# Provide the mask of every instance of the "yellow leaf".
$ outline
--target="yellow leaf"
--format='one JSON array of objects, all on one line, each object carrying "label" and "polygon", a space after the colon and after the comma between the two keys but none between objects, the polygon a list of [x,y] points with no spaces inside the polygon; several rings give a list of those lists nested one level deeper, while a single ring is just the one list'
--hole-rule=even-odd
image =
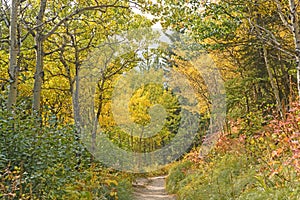
[{"label": "yellow leaf", "polygon": [[118,184],[119,183],[115,180],[111,180],[110,179],[103,181],[108,185],[109,185],[113,184],[117,186]]}]

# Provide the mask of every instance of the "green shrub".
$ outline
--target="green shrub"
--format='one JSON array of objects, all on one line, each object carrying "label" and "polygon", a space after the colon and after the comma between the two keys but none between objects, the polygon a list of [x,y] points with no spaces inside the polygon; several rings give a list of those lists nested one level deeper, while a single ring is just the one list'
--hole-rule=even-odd
[{"label": "green shrub", "polygon": [[131,183],[130,179],[124,179],[119,181],[116,190],[117,188],[118,200],[126,200],[133,199],[132,196],[133,192],[132,185],[132,181]]},{"label": "green shrub", "polygon": [[39,126],[40,120],[32,116],[27,114],[20,109],[13,115],[6,112],[4,110],[0,111],[0,192],[0,198],[5,199],[70,199],[107,199],[112,200],[117,198],[122,200],[128,199],[131,192],[131,186],[128,181],[120,179],[125,175],[111,176],[115,173],[104,168],[98,163],[91,163],[91,156],[76,137],[74,126],[58,121],[55,116],[43,120],[43,126]]},{"label": "green shrub", "polygon": [[168,176],[166,180],[166,187],[167,191],[171,193],[175,193],[179,189],[179,185],[178,185],[180,181],[181,181],[186,177],[186,173],[189,168],[192,164],[190,161],[184,161],[182,162],[181,162],[177,165],[170,169],[169,175]]}]

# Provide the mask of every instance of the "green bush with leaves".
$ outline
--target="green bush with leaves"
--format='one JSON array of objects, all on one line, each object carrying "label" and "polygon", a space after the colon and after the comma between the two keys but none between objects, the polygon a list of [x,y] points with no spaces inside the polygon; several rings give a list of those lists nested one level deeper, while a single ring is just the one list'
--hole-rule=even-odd
[{"label": "green bush with leaves", "polygon": [[74,126],[58,121],[54,115],[53,116],[43,120],[43,126],[39,126],[42,121],[25,112],[20,108],[14,115],[10,114],[5,111],[0,111],[0,148],[1,152],[0,157],[0,197],[4,199],[98,199],[126,199],[130,195],[131,185],[129,180],[122,180],[123,174],[116,176],[109,176],[110,172],[99,164],[95,162],[91,163],[91,156],[85,149],[76,136],[76,132]]},{"label": "green bush with leaves", "polygon": [[65,184],[72,182],[77,175],[74,173],[78,162],[77,163],[76,151],[80,145],[73,134],[74,130],[72,126],[66,126],[58,127],[56,120],[48,120],[49,125],[41,127],[38,124],[39,120],[29,115],[24,114],[20,111],[14,115],[11,115],[4,112],[0,113],[1,132],[0,146],[1,152],[1,166],[3,170],[19,168],[22,178],[19,182],[18,191],[16,195],[18,196],[23,195],[18,193],[30,193],[31,198],[36,197],[47,199],[51,198],[54,196],[61,196],[64,192],[63,188]]},{"label": "green bush with leaves", "polygon": [[179,185],[178,185],[186,176],[186,174],[185,174],[190,167],[191,167],[192,163],[189,161],[183,161],[174,167],[170,169],[169,175],[167,179],[166,180],[166,186],[167,190],[171,193],[175,193],[179,188]]}]

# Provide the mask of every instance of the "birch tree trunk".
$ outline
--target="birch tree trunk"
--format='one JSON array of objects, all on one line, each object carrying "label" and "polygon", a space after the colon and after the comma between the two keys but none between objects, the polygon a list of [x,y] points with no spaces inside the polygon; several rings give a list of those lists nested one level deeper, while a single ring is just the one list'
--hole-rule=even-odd
[{"label": "birch tree trunk", "polygon": [[296,58],[297,79],[298,97],[299,99],[300,97],[300,34],[299,21],[299,17],[297,11],[297,7],[299,3],[299,0],[296,5],[295,0],[289,0],[289,3],[291,15],[291,28],[293,33],[294,39]]},{"label": "birch tree trunk", "polygon": [[18,17],[20,4],[20,0],[12,0],[12,3],[10,11],[10,31],[9,36],[10,40],[9,59],[9,79],[10,83],[7,105],[8,109],[11,110],[12,106],[16,104],[17,94],[18,77],[19,71],[19,67],[17,62],[18,58],[19,51],[18,34],[17,36],[18,22]]},{"label": "birch tree trunk", "polygon": [[41,0],[39,12],[36,21],[36,26],[38,27],[36,33],[35,37],[36,59],[36,66],[34,78],[33,99],[33,110],[39,112],[40,110],[41,93],[43,77],[44,76],[43,63],[44,51],[43,46],[44,36],[42,33],[42,27],[47,1],[48,0]]},{"label": "birch tree trunk", "polygon": [[[299,0],[296,4],[295,0],[289,0],[289,16],[285,16],[284,13],[282,6],[279,0],[275,0],[278,11],[279,17],[280,15],[281,20],[286,27],[292,32],[293,36],[295,52],[296,67],[297,73],[297,81],[298,97],[300,100],[300,36],[299,17],[297,12],[297,8],[299,4]],[[289,20],[290,18],[290,22]]]}]

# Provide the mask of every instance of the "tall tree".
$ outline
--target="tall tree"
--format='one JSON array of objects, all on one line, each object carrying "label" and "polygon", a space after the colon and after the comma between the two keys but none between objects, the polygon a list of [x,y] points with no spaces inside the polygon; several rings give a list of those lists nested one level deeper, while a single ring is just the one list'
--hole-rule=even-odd
[{"label": "tall tree", "polygon": [[[129,8],[127,4],[117,0],[111,3],[107,2],[102,4],[99,2],[93,3],[89,5],[86,5],[82,3],[76,3],[73,5],[66,5],[70,3],[70,2],[59,3],[55,1],[51,2],[51,3],[46,0],[41,0],[38,6],[33,6],[38,8],[38,12],[36,16],[36,20],[35,23],[30,22],[23,19],[23,23],[24,23],[28,30],[35,39],[35,43],[36,59],[34,80],[33,97],[33,110],[39,112],[41,104],[41,95],[42,85],[44,74],[44,64],[45,50],[44,48],[46,40],[58,30],[66,21],[75,20],[79,18],[81,14],[86,12],[93,11],[97,12],[104,13],[111,8],[117,8],[124,9]],[[46,13],[47,8],[50,10]],[[46,7],[49,6],[49,8]]]},{"label": "tall tree", "polygon": [[[9,13],[10,9],[6,0],[0,0],[0,66],[1,72],[0,77],[1,75],[0,81],[1,91],[5,91],[6,85],[9,84],[9,77],[7,73],[8,71],[7,66],[9,66],[9,23],[10,25],[9,18]],[[5,101],[6,105],[7,107],[7,101]],[[1,100],[4,102],[4,99]],[[3,105],[5,104],[0,104]]]},{"label": "tall tree", "polygon": [[[293,95],[292,91],[294,78],[296,74],[292,67],[295,62],[295,51],[290,49],[293,49],[292,34],[282,24],[274,1],[250,1],[224,0],[226,1],[204,2],[195,2],[177,1],[175,5],[171,5],[171,1],[166,1],[164,5],[166,11],[162,18],[165,25],[170,26],[183,33],[188,34],[205,47],[211,53],[227,61],[229,63],[219,63],[223,72],[229,73],[232,69],[227,69],[222,66],[227,65],[231,65],[236,67],[236,74],[230,77],[227,75],[229,87],[245,88],[239,92],[234,92],[232,100],[230,94],[229,104],[236,101],[234,108],[241,102],[245,102],[246,113],[259,109],[263,110],[267,105],[274,104],[279,105],[283,100],[286,105],[289,104],[289,96]],[[262,44],[266,46],[268,50],[269,72],[273,71],[272,74],[268,73],[264,58]],[[278,1],[282,6],[283,14],[287,15],[288,1]],[[257,15],[260,15],[262,23],[257,23]],[[243,86],[236,87],[238,78]],[[270,81],[270,75],[274,75]],[[272,95],[268,95],[271,91]],[[281,106],[277,106],[278,110]],[[241,94],[244,94],[241,99]]]},{"label": "tall tree", "polygon": [[300,100],[300,33],[299,16],[298,11],[299,13],[298,5],[299,7],[299,1],[291,0],[288,1],[289,7],[289,12],[285,12],[283,8],[285,7],[285,1],[275,0],[280,18],[286,27],[290,31],[293,36],[294,44],[294,50],[296,65],[297,75],[297,79],[298,97]]},{"label": "tall tree", "polygon": [[9,56],[9,83],[10,83],[8,99],[7,104],[8,109],[9,109],[13,108],[11,107],[16,104],[17,94],[18,74],[19,74],[18,57],[20,50],[20,46],[18,34],[18,19],[21,0],[12,0],[12,2],[10,12],[10,30],[9,39],[10,43]]}]

